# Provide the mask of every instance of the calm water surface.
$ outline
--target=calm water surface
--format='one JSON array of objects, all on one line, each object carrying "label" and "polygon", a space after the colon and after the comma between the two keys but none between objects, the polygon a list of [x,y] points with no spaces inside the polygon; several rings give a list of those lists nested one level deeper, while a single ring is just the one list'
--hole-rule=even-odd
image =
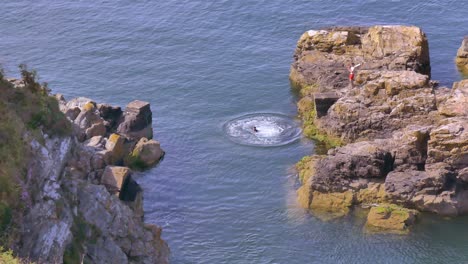
[{"label": "calm water surface", "polygon": [[433,76],[445,86],[460,78],[452,61],[464,35],[468,35],[468,10],[466,1],[363,1],[265,1],[202,1],[198,0],[164,1],[52,1],[0,0],[0,61],[9,75],[16,74],[16,65],[23,62],[38,70],[42,80],[47,81],[55,92],[63,93],[66,97],[87,96],[97,100],[123,106],[132,99],[150,100],[153,109],[155,136],[168,153],[160,166],[137,176],[145,191],[146,221],[160,225],[164,228],[163,237],[170,243],[173,263],[468,263],[468,218],[444,219],[432,216],[425,217],[409,236],[366,235],[362,232],[363,218],[352,217],[324,223],[298,207],[295,201],[295,191],[299,185],[291,166],[303,156],[313,152],[313,142],[303,139],[282,147],[263,148],[238,145],[226,139],[222,127],[226,121],[245,114],[272,112],[294,117],[296,113],[294,96],[289,87],[288,72],[297,39],[305,30],[333,25],[411,24],[421,26],[429,38]]}]

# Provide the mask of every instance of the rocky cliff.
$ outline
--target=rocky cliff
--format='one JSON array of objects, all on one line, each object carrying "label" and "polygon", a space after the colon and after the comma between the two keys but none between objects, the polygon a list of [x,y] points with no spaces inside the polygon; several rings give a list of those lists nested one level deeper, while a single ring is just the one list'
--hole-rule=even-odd
[{"label": "rocky cliff", "polygon": [[[34,73],[22,68],[22,80],[0,78],[2,89],[0,104],[3,116],[0,131],[1,144],[0,153],[8,158],[8,152],[14,154],[19,149],[21,153],[7,159],[2,158],[2,181],[16,187],[17,192],[2,189],[2,203],[7,210],[2,211],[2,243],[12,249],[20,259],[43,263],[168,263],[169,251],[167,244],[161,239],[161,228],[143,222],[142,196],[141,189],[131,176],[131,169],[142,169],[155,165],[164,154],[157,141],[152,140],[152,115],[149,103],[138,101],[130,102],[125,109],[97,103],[87,98],[77,98],[67,102],[62,96],[50,97],[47,87],[36,82]],[[12,145],[2,144],[14,141]]]},{"label": "rocky cliff", "polygon": [[[393,221],[391,211],[413,217],[415,213],[403,213],[404,207],[446,215],[468,214],[468,187],[465,174],[468,170],[468,80],[455,83],[452,88],[437,87],[437,82],[431,81],[428,44],[425,34],[419,28],[410,26],[375,26],[370,28],[354,27],[339,27],[322,30],[310,30],[300,37],[294,56],[290,77],[293,84],[300,92],[301,97],[298,103],[298,111],[304,122],[304,130],[306,134],[322,143],[322,154],[304,158],[297,166],[303,185],[298,191],[300,204],[317,212],[329,212],[339,216],[347,213],[353,205],[388,203],[394,204],[380,209],[381,218]],[[348,81],[348,68],[352,63],[360,64],[353,82]],[[405,229],[411,221],[399,219],[401,225],[391,225]],[[368,220],[378,218],[374,209]],[[393,210],[398,205],[400,209]]]}]

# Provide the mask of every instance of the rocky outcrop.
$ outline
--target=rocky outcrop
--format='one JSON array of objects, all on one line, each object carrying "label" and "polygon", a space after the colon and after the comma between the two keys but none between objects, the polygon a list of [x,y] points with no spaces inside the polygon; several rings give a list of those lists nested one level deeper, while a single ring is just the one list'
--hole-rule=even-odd
[{"label": "rocky outcrop", "polygon": [[[351,206],[359,204],[372,204],[386,202],[423,211],[427,211],[445,215],[467,214],[468,188],[464,180],[468,163],[467,133],[468,115],[467,108],[468,82],[464,80],[454,84],[452,89],[437,86],[436,82],[430,80],[429,54],[426,36],[419,28],[403,26],[377,26],[369,28],[341,27],[304,33],[299,40],[291,70],[291,79],[299,91],[298,113],[304,122],[304,133],[318,141],[338,142],[338,144],[327,144],[328,147],[343,146],[320,153],[304,160],[297,166],[303,185],[298,191],[299,201],[302,206],[313,210],[347,212]],[[353,84],[347,78],[347,67],[351,62],[363,64],[356,72]],[[334,102],[329,100],[325,109],[322,101],[315,99],[323,94],[334,94],[338,99]],[[381,214],[380,219],[394,218],[389,214]],[[376,219],[378,215],[374,214],[371,218]]]},{"label": "rocky outcrop", "polygon": [[321,30],[309,30],[300,37],[294,56],[294,61],[291,67],[290,78],[294,84],[304,87],[317,84],[323,90],[340,90],[348,85],[348,72],[346,67],[353,63],[362,63],[362,69],[373,69],[397,71],[404,70],[412,70],[419,73],[430,75],[430,62],[427,38],[420,28],[412,26],[375,26],[370,28],[364,27],[338,27]]},{"label": "rocky outcrop", "polygon": [[[19,257],[39,263],[169,263],[169,248],[161,237],[161,228],[143,222],[142,190],[132,177],[132,171],[127,167],[123,167],[124,160],[131,154],[143,134],[152,137],[151,114],[149,103],[139,101],[131,102],[124,113],[117,107],[98,104],[87,98],[77,98],[66,102],[62,95],[56,95],[60,109],[72,125],[72,133],[60,135],[47,134],[42,126],[35,126],[33,131],[22,136],[25,144],[29,145],[28,163],[26,176],[17,179],[21,188],[21,197],[24,208],[23,212],[18,212],[17,226],[18,230],[14,235],[13,249]],[[156,164],[159,158],[150,159],[146,151],[150,149],[151,154],[163,153],[158,143],[156,152],[153,144],[145,149],[144,160],[151,166]],[[25,83],[14,80],[11,89],[17,89]],[[44,95],[46,99],[57,106],[55,99]],[[62,115],[57,107],[57,111],[49,114],[57,116]]]},{"label": "rocky outcrop", "polygon": [[456,57],[456,63],[459,69],[463,74],[468,75],[468,36],[465,36],[459,49],[458,50]]}]

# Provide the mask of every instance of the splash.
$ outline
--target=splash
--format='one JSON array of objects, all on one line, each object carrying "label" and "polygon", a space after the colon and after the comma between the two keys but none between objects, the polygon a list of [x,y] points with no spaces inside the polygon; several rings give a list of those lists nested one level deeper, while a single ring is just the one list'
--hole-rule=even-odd
[{"label": "splash", "polygon": [[250,114],[236,118],[227,122],[224,126],[224,130],[230,139],[238,144],[254,146],[264,146],[264,147],[285,145],[293,142],[301,137],[301,130],[298,123],[288,117],[279,114],[265,113],[260,113],[258,114]]}]

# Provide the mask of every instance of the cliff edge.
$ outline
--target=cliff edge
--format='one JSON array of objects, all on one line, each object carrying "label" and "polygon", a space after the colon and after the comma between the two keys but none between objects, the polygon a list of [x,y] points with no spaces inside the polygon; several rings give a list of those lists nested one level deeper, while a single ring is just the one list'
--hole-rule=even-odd
[{"label": "cliff edge", "polygon": [[161,238],[161,227],[143,223],[142,190],[132,178],[131,168],[141,170],[155,165],[164,154],[157,141],[152,140],[152,116],[149,103],[138,101],[131,102],[125,109],[97,103],[89,99],[79,98],[67,101],[60,95],[50,97],[47,86],[36,81],[35,73],[21,66],[22,79],[7,79],[2,75],[0,79],[1,92],[0,99],[1,124],[0,129],[0,168],[1,192],[0,215],[3,247],[10,247],[20,260],[41,263],[169,263],[169,248]]}]

